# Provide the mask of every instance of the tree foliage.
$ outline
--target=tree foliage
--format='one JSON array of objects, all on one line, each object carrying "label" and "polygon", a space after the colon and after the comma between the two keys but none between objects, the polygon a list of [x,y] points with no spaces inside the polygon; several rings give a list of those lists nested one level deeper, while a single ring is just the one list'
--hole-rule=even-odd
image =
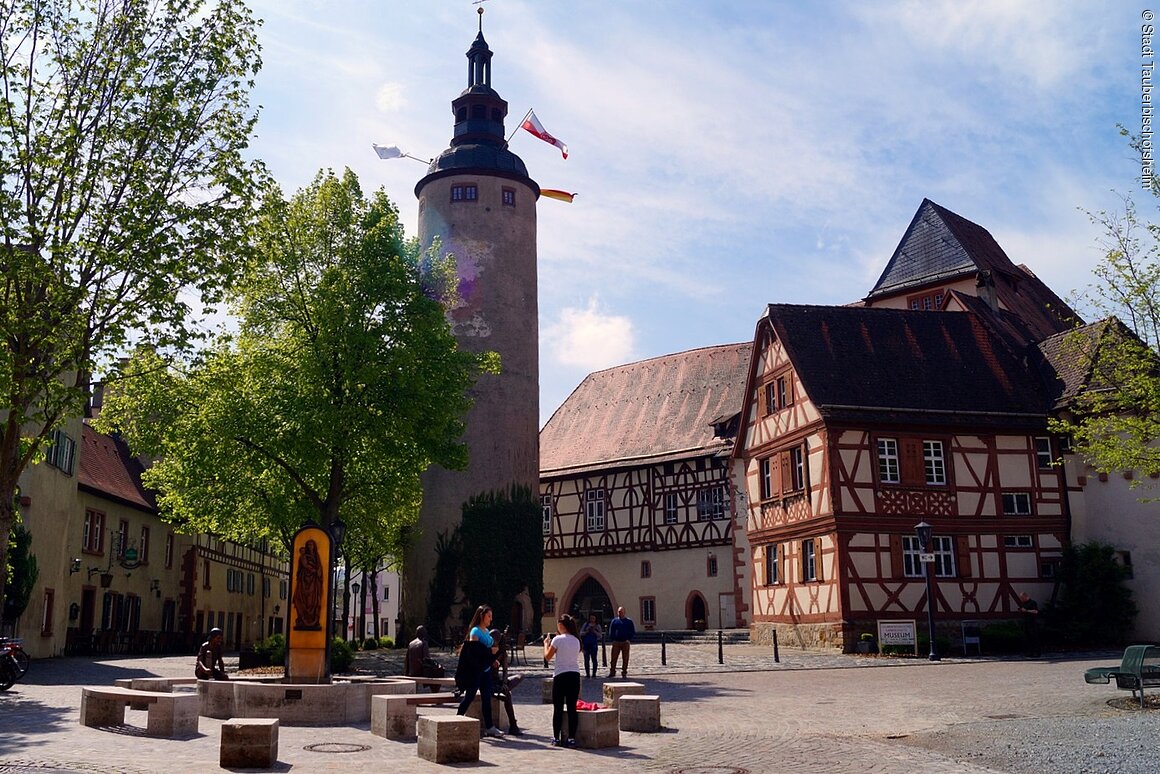
[{"label": "tree foliage", "polygon": [[39,570],[36,557],[31,551],[32,535],[22,524],[16,523],[12,530],[8,554],[9,566],[10,588],[0,612],[0,619],[10,621],[18,619],[27,607],[39,574]]},{"label": "tree foliage", "polygon": [[[260,64],[255,21],[240,0],[0,0],[0,535],[8,535],[13,522],[12,499],[18,476],[39,454],[45,438],[64,419],[82,412],[91,375],[102,359],[134,337],[150,337],[169,345],[190,339],[190,311],[183,290],[212,302],[231,277],[249,217],[258,167],[242,159],[256,120],[246,97]],[[5,541],[0,541],[0,597],[5,587]]]},{"label": "tree foliage", "polygon": [[159,460],[143,477],[156,490],[163,517],[240,542],[271,534],[288,547],[291,536],[307,520],[328,526],[341,517],[348,529],[344,550],[361,567],[388,553],[397,555],[404,526],[416,520],[421,498],[420,473],[433,463],[454,469],[466,464],[466,450],[459,442],[471,384],[488,359],[458,351],[446,320],[443,299],[432,296],[420,268],[424,260],[414,241],[405,242],[397,211],[382,191],[365,197],[353,172],[340,177],[326,171],[288,201],[274,188],[263,200],[255,252],[228,297],[240,324],[237,334],[220,336],[196,360],[168,369],[153,351],[140,351],[126,369],[131,376],[107,397],[99,426],[120,429],[134,450]]},{"label": "tree foliage", "polygon": [[1136,471],[1132,486],[1147,486],[1148,476],[1160,475],[1160,225],[1142,220],[1131,197],[1124,196],[1122,211],[1089,213],[1090,219],[1105,233],[1100,243],[1104,255],[1093,270],[1095,279],[1075,300],[1085,313],[1102,321],[1076,330],[1066,341],[1067,353],[1085,379],[1070,405],[1068,413],[1053,423],[1053,430],[1072,436],[1074,449],[1100,472]]},{"label": "tree foliage", "polygon": [[543,585],[543,546],[540,506],[527,486],[514,486],[506,492],[489,492],[471,498],[463,507],[463,517],[460,529],[463,567],[462,575],[463,591],[472,607],[487,603],[493,607],[496,626],[502,627],[511,623],[510,614],[517,595],[527,589],[533,609],[539,609]]},{"label": "tree foliage", "polygon": [[1059,637],[1070,644],[1084,646],[1121,646],[1127,641],[1137,614],[1137,607],[1132,598],[1132,592],[1123,583],[1128,570],[1116,561],[1114,547],[1096,542],[1068,546],[1065,550],[1060,573],[1062,592],[1057,607],[1051,611],[1051,619]]}]

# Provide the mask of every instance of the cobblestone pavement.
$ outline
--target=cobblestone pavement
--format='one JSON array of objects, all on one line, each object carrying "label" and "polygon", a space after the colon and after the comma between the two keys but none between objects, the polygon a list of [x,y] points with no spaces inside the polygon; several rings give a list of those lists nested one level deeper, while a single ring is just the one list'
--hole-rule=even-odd
[{"label": "cobblestone pavement", "polygon": [[[662,697],[662,733],[652,734],[622,732],[620,748],[594,751],[551,748],[551,707],[541,704],[537,678],[548,675],[541,661],[513,668],[529,678],[516,692],[516,709],[525,737],[481,741],[479,765],[550,769],[596,766],[602,770],[702,774],[787,771],[880,772],[885,774],[958,772],[1103,771],[1095,768],[1069,768],[1072,757],[1050,749],[1037,750],[1033,728],[1082,721],[1090,734],[1112,737],[1144,718],[1154,738],[1160,715],[1111,709],[1109,700],[1127,695],[1109,686],[1086,685],[1081,677],[1084,669],[1118,662],[1114,653],[1036,659],[946,659],[935,664],[923,659],[882,658],[782,650],[780,663],[774,663],[771,650],[745,645],[725,646],[723,664],[717,664],[717,647],[669,644],[663,666],[658,645],[634,646],[628,676]],[[79,685],[109,685],[115,678],[150,675],[183,676],[190,672],[191,657],[128,657],[96,661],[74,658],[34,661],[25,680],[0,696],[0,774],[68,772],[191,772],[217,769],[221,721],[202,717],[199,736],[181,741],[144,737],[145,713],[128,709],[124,728],[94,729],[79,725]],[[417,758],[414,743],[393,742],[372,735],[365,725],[316,728],[281,727],[277,771],[437,771],[445,768]],[[400,652],[360,653],[358,672],[399,674]],[[1148,754],[1152,745],[1127,742],[1108,760],[1129,761]],[[366,746],[361,752],[323,753],[304,749],[318,742]],[[583,680],[582,698],[599,702],[604,678]],[[969,740],[986,738],[1000,753],[981,753]],[[422,708],[420,712],[451,712],[441,708]],[[1075,738],[1077,748],[1091,740]],[[447,664],[451,654],[436,654]],[[1013,753],[1003,753],[1005,739]]]}]

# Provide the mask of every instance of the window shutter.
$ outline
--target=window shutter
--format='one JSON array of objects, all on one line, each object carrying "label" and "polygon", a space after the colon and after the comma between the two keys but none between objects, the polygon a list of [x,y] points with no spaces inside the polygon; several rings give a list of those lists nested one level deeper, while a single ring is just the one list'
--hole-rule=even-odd
[{"label": "window shutter", "polygon": [[964,535],[960,535],[955,537],[956,543],[956,560],[958,575],[960,577],[972,577],[972,570],[968,536]]},{"label": "window shutter", "polygon": [[776,455],[778,459],[780,468],[780,483],[781,493],[791,492],[793,490],[792,473],[789,450],[780,452]]},{"label": "window shutter", "polygon": [[921,441],[917,439],[899,439],[900,455],[900,464],[901,484],[913,486],[920,486],[925,484],[925,469]]},{"label": "window shutter", "polygon": [[793,371],[786,373],[785,380],[786,378],[786,402],[787,406],[795,404],[795,390],[794,386]]},{"label": "window shutter", "polygon": [[897,579],[904,578],[904,570],[902,540],[901,535],[893,534],[889,536],[890,546],[891,577]]},{"label": "window shutter", "polygon": [[780,498],[783,491],[782,480],[782,453],[773,453],[769,459],[770,463],[770,498]]}]

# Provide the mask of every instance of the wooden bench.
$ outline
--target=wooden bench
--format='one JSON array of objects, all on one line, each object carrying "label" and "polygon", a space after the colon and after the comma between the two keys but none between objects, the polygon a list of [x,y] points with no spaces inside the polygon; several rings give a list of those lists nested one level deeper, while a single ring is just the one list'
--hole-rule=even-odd
[{"label": "wooden bench", "polygon": [[413,682],[418,686],[428,687],[433,692],[454,689],[456,680],[452,677],[435,678],[427,677],[403,676],[402,678]]},{"label": "wooden bench", "polygon": [[198,695],[191,693],[151,692],[115,687],[83,687],[80,714],[80,724],[91,727],[124,725],[125,706],[129,705],[144,706],[148,714],[146,733],[151,736],[170,737],[195,735],[198,731],[199,713]]},{"label": "wooden bench", "polygon": [[[416,738],[417,707],[421,705],[458,704],[460,699],[453,693],[445,693],[378,695],[371,697],[371,733],[388,739],[407,740]],[[478,720],[476,726],[478,736]]]},{"label": "wooden bench", "polygon": [[270,769],[276,765],[278,754],[279,721],[275,719],[257,718],[232,718],[222,723],[219,756],[219,767],[224,768],[249,768]]},{"label": "wooden bench", "polygon": [[1114,680],[1119,689],[1132,691],[1134,698],[1138,692],[1141,709],[1144,707],[1144,689],[1148,687],[1160,687],[1160,646],[1150,645],[1132,645],[1125,649],[1121,663],[1118,667],[1103,667],[1086,670],[1084,677],[1086,682],[1092,684],[1107,684]]},{"label": "wooden bench", "polygon": [[[182,686],[196,686],[198,681],[197,677],[182,677],[166,678],[153,676],[152,677],[123,678],[114,680],[114,685],[118,687],[135,690],[151,692],[173,692],[175,687]],[[130,709],[139,710],[145,710],[148,705],[138,702],[130,704]]]}]

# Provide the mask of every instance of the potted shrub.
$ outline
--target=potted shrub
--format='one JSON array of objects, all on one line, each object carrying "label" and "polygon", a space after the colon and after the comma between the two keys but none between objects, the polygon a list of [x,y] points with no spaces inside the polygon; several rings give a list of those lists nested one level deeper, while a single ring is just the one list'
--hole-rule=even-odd
[{"label": "potted shrub", "polygon": [[705,619],[695,619],[693,622],[693,628],[697,631],[705,631],[707,627]]},{"label": "potted shrub", "polygon": [[867,632],[860,635],[859,639],[855,644],[855,652],[865,654],[877,654],[879,650],[873,634]]}]

